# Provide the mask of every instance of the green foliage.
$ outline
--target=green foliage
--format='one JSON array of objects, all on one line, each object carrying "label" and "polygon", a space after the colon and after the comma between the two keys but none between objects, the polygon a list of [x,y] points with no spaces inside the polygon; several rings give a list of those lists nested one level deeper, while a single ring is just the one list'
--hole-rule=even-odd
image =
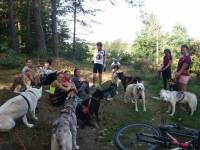
[{"label": "green foliage", "polygon": [[11,67],[17,67],[21,66],[22,63],[23,65],[24,60],[22,56],[23,55],[20,55],[16,52],[14,50],[8,49],[7,50],[4,54],[4,55],[0,60],[0,65],[7,67],[13,68]]},{"label": "green foliage", "polygon": [[191,42],[190,46],[190,50],[193,57],[192,58],[192,64],[191,71],[193,72],[200,73],[200,58],[199,60],[200,56],[200,41],[195,41]]},{"label": "green foliage", "polygon": [[129,52],[128,51],[128,45],[127,43],[122,41],[121,39],[118,39],[112,42],[106,42],[104,45],[105,49],[106,47],[106,51],[108,55],[108,56],[110,59],[109,58],[109,63],[111,63],[113,57],[114,58],[118,58],[116,59],[120,60],[121,63],[126,64],[130,64],[132,59],[132,58]]},{"label": "green foliage", "polygon": [[76,42],[76,49],[74,53],[72,46],[71,48],[71,45],[68,45],[68,48],[64,49],[60,52],[61,55],[68,58],[74,58],[79,61],[83,61],[87,60],[87,59],[92,57],[91,53],[89,51],[88,43],[87,43],[80,41],[78,42]]}]

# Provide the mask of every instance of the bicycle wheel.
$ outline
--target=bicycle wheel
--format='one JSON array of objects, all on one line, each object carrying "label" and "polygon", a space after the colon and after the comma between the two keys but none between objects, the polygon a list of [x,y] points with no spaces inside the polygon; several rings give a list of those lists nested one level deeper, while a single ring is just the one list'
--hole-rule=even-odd
[{"label": "bicycle wheel", "polygon": [[128,123],[124,125],[117,129],[116,133],[115,134],[114,140],[115,144],[119,150],[154,150],[158,147],[157,145],[153,145],[145,142],[141,142],[137,140],[136,134],[141,133],[143,133],[160,137],[161,135],[160,130],[152,125],[147,123],[140,123],[134,122],[132,123]]}]

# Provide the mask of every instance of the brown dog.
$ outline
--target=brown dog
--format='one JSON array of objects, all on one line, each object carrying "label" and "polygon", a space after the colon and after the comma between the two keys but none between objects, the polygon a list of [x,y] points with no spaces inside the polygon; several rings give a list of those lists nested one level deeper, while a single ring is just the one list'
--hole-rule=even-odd
[{"label": "brown dog", "polygon": [[36,86],[40,84],[40,76],[38,72],[34,70],[30,70],[32,71],[28,71],[27,73],[18,75],[14,77],[13,83],[11,87],[11,90],[17,92],[19,92],[18,86],[20,86],[20,89],[24,89],[24,90],[28,89],[31,85],[35,85]]}]

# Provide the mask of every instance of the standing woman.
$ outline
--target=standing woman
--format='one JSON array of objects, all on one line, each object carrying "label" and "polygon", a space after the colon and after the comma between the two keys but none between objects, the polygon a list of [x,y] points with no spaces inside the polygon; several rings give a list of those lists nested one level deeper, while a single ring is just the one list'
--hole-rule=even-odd
[{"label": "standing woman", "polygon": [[170,78],[171,80],[171,70],[172,58],[170,49],[165,49],[164,51],[163,64],[160,70],[161,73],[162,71],[163,83],[164,87],[163,87],[166,91],[167,87],[167,83]]},{"label": "standing woman", "polygon": [[181,56],[180,58],[177,66],[176,77],[178,84],[178,90],[183,92],[186,91],[187,91],[187,87],[189,79],[189,70],[191,63],[191,58],[189,54],[189,47],[185,44],[181,46]]}]

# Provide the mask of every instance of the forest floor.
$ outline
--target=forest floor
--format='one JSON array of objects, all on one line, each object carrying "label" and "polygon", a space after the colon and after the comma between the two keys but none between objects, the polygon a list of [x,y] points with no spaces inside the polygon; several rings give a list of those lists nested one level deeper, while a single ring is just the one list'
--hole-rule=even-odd
[{"label": "forest floor", "polygon": [[[134,121],[141,121],[150,122],[156,125],[162,120],[166,120],[168,122],[177,122],[187,126],[200,129],[200,106],[196,111],[193,116],[189,116],[186,112],[178,108],[174,117],[170,117],[166,112],[167,108],[161,101],[154,100],[150,97],[154,96],[158,96],[159,92],[162,87],[162,81],[157,79],[155,76],[155,74],[147,70],[143,70],[133,69],[133,67],[123,67],[122,70],[130,75],[137,75],[141,77],[144,81],[146,93],[146,98],[147,112],[143,112],[141,102],[139,105],[139,112],[136,113],[134,110],[134,105],[124,104],[123,101],[123,97],[124,93],[121,86],[120,86],[118,90],[120,95],[114,97],[113,101],[102,101],[100,109],[100,116],[101,120],[98,128],[87,127],[83,129],[78,129],[78,143],[82,150],[116,150],[115,146],[113,143],[114,134],[117,128],[127,122]],[[19,135],[27,150],[50,150],[51,135],[52,129],[52,122],[57,118],[62,107],[55,107],[51,105],[48,101],[48,96],[45,91],[41,99],[38,103],[38,107],[36,113],[40,120],[35,121],[28,117],[29,122],[34,123],[35,127],[30,129],[23,124],[21,120],[18,120],[15,128],[19,131]],[[0,68],[0,105],[10,98],[16,95],[8,89],[11,84],[14,76],[20,72],[18,69],[10,69]],[[17,144],[14,132],[12,131],[8,133],[0,133],[0,150],[23,150],[23,148]],[[192,79],[189,85],[189,90],[195,93],[200,98],[200,81],[196,79]],[[82,73],[91,79],[91,66],[84,65],[79,63],[75,64],[82,69]],[[110,70],[104,73],[104,81],[103,88],[106,88],[110,82],[111,76]],[[68,61],[60,63],[58,69],[63,68],[62,66],[66,66],[69,62]],[[70,66],[71,70],[75,65]]]}]

